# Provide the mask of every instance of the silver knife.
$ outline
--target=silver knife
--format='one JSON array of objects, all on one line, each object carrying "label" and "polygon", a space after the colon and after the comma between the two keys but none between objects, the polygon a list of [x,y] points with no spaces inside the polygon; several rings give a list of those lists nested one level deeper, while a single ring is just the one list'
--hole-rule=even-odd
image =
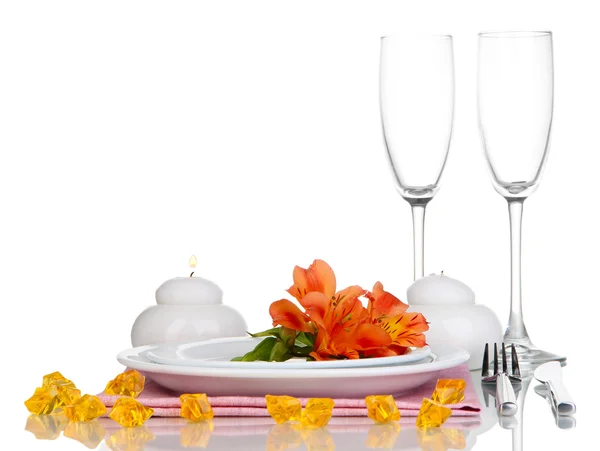
[{"label": "silver knife", "polygon": [[562,372],[560,362],[552,361],[544,364],[535,369],[534,376],[538,381],[544,383],[550,392],[549,395],[552,402],[558,415],[573,415],[576,411],[576,407],[574,402],[568,393],[562,381]]}]

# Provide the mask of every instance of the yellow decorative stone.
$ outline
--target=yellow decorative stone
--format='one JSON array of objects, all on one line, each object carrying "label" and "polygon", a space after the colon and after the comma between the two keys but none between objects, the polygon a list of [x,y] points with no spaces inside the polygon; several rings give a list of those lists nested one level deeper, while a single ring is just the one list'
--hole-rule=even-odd
[{"label": "yellow decorative stone", "polygon": [[89,449],[95,449],[104,439],[106,432],[103,426],[96,420],[92,421],[86,422],[70,422],[63,433],[64,436],[77,441],[81,443]]},{"label": "yellow decorative stone", "polygon": [[134,451],[143,450],[147,443],[155,439],[155,437],[147,428],[142,426],[143,427],[129,428],[120,428],[104,440],[106,444],[112,451]]},{"label": "yellow decorative stone", "polygon": [[302,412],[302,407],[300,401],[296,398],[289,396],[281,396],[265,395],[267,409],[270,415],[275,421],[277,424],[281,424],[287,421],[300,421]]},{"label": "yellow decorative stone", "polygon": [[452,410],[444,405],[435,402],[429,399],[423,399],[422,405],[418,414],[416,424],[418,428],[440,427],[452,414]]},{"label": "yellow decorative stone", "polygon": [[119,375],[108,383],[105,389],[105,394],[110,395],[115,395],[126,396],[136,398],[143,391],[145,383],[145,377],[136,370],[128,370]]},{"label": "yellow decorative stone", "polygon": [[187,423],[180,432],[180,445],[185,448],[207,448],[211,436],[214,429],[214,424],[211,420],[194,423]]},{"label": "yellow decorative stone", "polygon": [[307,403],[305,408],[302,412],[301,421],[301,425],[308,427],[316,427],[318,428],[326,426],[332,416],[332,412],[334,405],[334,400],[327,398],[310,398]]},{"label": "yellow decorative stone", "polygon": [[153,415],[154,410],[143,405],[133,398],[129,397],[123,397],[118,399],[117,399],[109,415],[109,417],[123,426],[128,428],[141,426],[145,421]]},{"label": "yellow decorative stone", "polygon": [[205,420],[210,420],[215,416],[206,394],[183,394],[180,396],[181,408],[180,416],[194,422]]},{"label": "yellow decorative stone", "polygon": [[98,397],[89,395],[86,394],[74,403],[63,408],[63,413],[70,421],[79,422],[84,422],[91,421],[106,414],[107,410],[105,406]]},{"label": "yellow decorative stone", "polygon": [[76,388],[75,384],[70,380],[66,378],[59,372],[55,372],[48,374],[43,377],[43,382],[42,387],[55,387],[59,385],[74,388]]},{"label": "yellow decorative stone", "polygon": [[442,404],[455,404],[461,402],[464,398],[464,391],[466,387],[466,382],[461,379],[440,379],[438,380],[431,399],[435,402]]},{"label": "yellow decorative stone", "polygon": [[400,424],[396,422],[391,422],[383,424],[373,424],[368,431],[365,444],[367,448],[376,449],[392,449],[394,446],[401,430]]},{"label": "yellow decorative stone", "polygon": [[300,431],[301,426],[298,424],[290,423],[275,424],[270,430],[267,436],[266,451],[283,451],[287,449],[291,449],[298,448],[302,443],[302,435]]},{"label": "yellow decorative stone", "polygon": [[303,428],[301,432],[307,451],[332,451],[336,448],[334,440],[327,428]]},{"label": "yellow decorative stone", "polygon": [[58,392],[57,388],[41,387],[36,388],[34,394],[29,399],[25,401],[25,406],[31,414],[42,415],[51,414],[58,407],[63,405],[58,398]]},{"label": "yellow decorative stone", "polygon": [[65,428],[68,423],[67,417],[56,415],[40,415],[32,414],[27,419],[25,430],[32,433],[38,440],[54,440],[60,436],[61,431]]},{"label": "yellow decorative stone", "polygon": [[81,398],[81,393],[79,389],[71,387],[70,385],[57,385],[56,387],[57,393],[58,391],[57,397],[59,401],[59,407],[66,406],[73,404]]},{"label": "yellow decorative stone", "polygon": [[365,398],[365,403],[367,407],[369,419],[370,418],[379,423],[386,423],[392,421],[398,421],[400,418],[400,414],[393,396],[389,395],[372,395]]}]

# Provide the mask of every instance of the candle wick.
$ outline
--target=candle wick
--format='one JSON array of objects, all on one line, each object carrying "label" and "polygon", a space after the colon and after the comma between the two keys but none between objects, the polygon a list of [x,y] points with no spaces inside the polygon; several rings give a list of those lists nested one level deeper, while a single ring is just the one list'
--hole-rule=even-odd
[{"label": "candle wick", "polygon": [[194,271],[192,271],[189,277],[192,277],[194,273]]},{"label": "candle wick", "polygon": [[444,271],[442,269],[441,274],[442,275],[444,275]]}]

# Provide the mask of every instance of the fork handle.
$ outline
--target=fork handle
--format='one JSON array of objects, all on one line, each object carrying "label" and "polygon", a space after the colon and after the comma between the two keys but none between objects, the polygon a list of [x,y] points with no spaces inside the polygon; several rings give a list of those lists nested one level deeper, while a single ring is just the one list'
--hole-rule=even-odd
[{"label": "fork handle", "polygon": [[550,391],[551,397],[555,407],[558,415],[571,415],[575,413],[576,409],[575,404],[570,396],[561,380],[554,379],[545,382]]},{"label": "fork handle", "polygon": [[503,416],[512,416],[516,414],[517,410],[516,396],[512,385],[508,377],[504,372],[497,375],[496,386],[496,395],[498,412]]}]

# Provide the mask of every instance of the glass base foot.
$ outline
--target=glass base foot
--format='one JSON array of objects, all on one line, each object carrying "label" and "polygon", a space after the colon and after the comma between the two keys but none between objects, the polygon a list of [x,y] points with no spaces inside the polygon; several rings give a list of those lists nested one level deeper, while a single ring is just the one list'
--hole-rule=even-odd
[{"label": "glass base foot", "polygon": [[510,345],[514,343],[517,351],[518,360],[520,365],[539,365],[551,361],[559,361],[563,366],[566,362],[566,357],[562,356],[539,349],[532,345],[529,346],[518,343],[518,340],[505,339],[504,342],[506,345]]}]

